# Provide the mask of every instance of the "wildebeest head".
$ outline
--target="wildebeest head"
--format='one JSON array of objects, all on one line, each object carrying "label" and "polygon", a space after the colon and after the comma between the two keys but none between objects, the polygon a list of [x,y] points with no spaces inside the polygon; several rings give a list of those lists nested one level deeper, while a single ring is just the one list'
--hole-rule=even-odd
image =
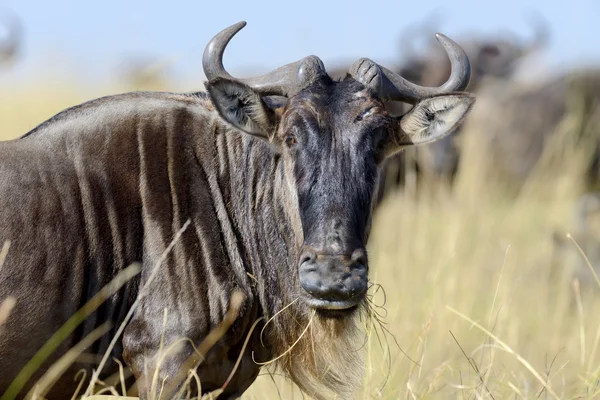
[{"label": "wildebeest head", "polygon": [[494,38],[490,38],[473,43],[472,55],[474,71],[477,78],[475,83],[479,83],[483,78],[488,77],[503,79],[510,78],[515,72],[522,61],[535,52],[543,48],[548,42],[549,35],[545,26],[541,20],[535,26],[535,35],[532,41],[524,41],[519,39],[508,34]]},{"label": "wildebeest head", "polygon": [[[475,101],[473,96],[459,91],[467,86],[471,74],[468,58],[458,45],[442,35],[437,35],[452,61],[452,73],[447,83],[435,88],[418,86],[368,59],[361,59],[352,65],[346,78],[336,82],[328,76],[322,63],[316,56],[310,56],[258,78],[234,79],[223,69],[222,56],[227,43],[246,23],[241,22],[221,32],[209,44],[205,52],[203,63],[208,82],[206,87],[219,113],[228,123],[249,134],[267,141],[283,159],[286,196],[291,206],[291,216],[297,238],[297,267],[304,300],[309,306],[322,312],[343,315],[342,310],[352,310],[363,300],[367,290],[367,273],[368,265],[366,247],[379,168],[383,160],[404,147],[432,142],[443,137],[457,126]],[[410,112],[401,117],[390,117],[384,106],[384,101],[401,100],[415,105]]]}]

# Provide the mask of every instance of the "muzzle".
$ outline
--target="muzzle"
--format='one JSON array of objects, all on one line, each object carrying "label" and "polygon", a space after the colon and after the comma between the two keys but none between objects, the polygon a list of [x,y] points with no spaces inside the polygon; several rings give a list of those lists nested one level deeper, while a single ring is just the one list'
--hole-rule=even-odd
[{"label": "muzzle", "polygon": [[305,300],[309,306],[316,309],[335,310],[343,310],[353,308],[363,300],[367,291],[368,277],[368,263],[366,251],[362,248],[355,250],[349,255],[329,254],[319,253],[310,246],[304,246],[299,261],[299,274],[301,286],[307,294]]}]

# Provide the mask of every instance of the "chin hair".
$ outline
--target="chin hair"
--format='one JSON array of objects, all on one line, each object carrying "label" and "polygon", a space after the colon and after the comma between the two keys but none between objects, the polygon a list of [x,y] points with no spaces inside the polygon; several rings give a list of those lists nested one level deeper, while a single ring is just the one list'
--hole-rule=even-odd
[{"label": "chin hair", "polygon": [[332,312],[312,310],[300,302],[281,320],[275,326],[271,333],[275,335],[272,342],[275,355],[286,354],[277,360],[277,366],[286,373],[297,386],[308,395],[316,399],[323,399],[335,397],[344,399],[351,398],[353,393],[360,387],[364,373],[364,362],[361,349],[364,342],[364,333],[360,327],[360,317],[369,315],[368,301],[364,300],[353,310]]}]

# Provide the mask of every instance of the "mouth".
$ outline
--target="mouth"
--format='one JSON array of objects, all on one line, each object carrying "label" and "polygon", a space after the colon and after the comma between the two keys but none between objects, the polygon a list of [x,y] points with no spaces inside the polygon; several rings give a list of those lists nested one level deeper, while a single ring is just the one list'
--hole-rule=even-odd
[{"label": "mouth", "polygon": [[351,299],[345,300],[328,300],[313,298],[308,298],[305,300],[308,306],[314,309],[321,311],[350,311],[356,308],[361,301],[362,297],[356,297]]}]

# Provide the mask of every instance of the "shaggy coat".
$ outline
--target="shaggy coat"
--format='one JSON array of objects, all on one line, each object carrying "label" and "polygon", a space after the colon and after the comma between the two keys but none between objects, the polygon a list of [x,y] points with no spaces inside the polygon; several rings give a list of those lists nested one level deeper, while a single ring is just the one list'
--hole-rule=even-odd
[{"label": "shaggy coat", "polygon": [[[63,323],[129,264],[142,262],[141,274],[129,281],[68,337],[27,384],[21,395],[61,356],[107,320],[113,328],[85,351],[88,356],[72,366],[45,396],[49,399],[68,399],[76,389],[75,374],[81,368],[91,369],[106,348],[156,267],[156,273],[112,355],[127,362],[138,381],[141,399],[149,398],[195,352],[194,348],[223,320],[235,290],[245,295],[237,320],[205,357],[197,359],[202,394],[225,386],[222,398],[239,397],[257,377],[261,364],[273,359],[310,395],[322,397],[329,391],[344,395],[360,382],[359,344],[354,344],[355,323],[366,300],[362,292],[356,306],[343,310],[312,309],[305,300],[311,296],[299,285],[299,251],[306,245],[342,244],[343,249],[366,247],[379,171],[383,159],[404,146],[435,140],[455,128],[474,102],[470,95],[461,93],[425,99],[400,120],[389,116],[375,93],[350,77],[337,83],[325,76],[290,99],[285,106],[273,109],[252,89],[235,81],[219,80],[207,84],[210,94],[131,93],[98,99],[64,111],[19,139],[0,144],[0,240],[11,240],[10,250],[0,273],[0,301],[15,296],[17,305],[0,331],[0,393],[4,392],[24,365]],[[191,221],[164,261],[158,261],[186,221]],[[115,362],[104,367],[101,379],[118,371]],[[180,343],[179,349],[166,355],[160,351]],[[228,380],[241,353],[241,364]],[[361,260],[366,269],[366,252]]]}]

